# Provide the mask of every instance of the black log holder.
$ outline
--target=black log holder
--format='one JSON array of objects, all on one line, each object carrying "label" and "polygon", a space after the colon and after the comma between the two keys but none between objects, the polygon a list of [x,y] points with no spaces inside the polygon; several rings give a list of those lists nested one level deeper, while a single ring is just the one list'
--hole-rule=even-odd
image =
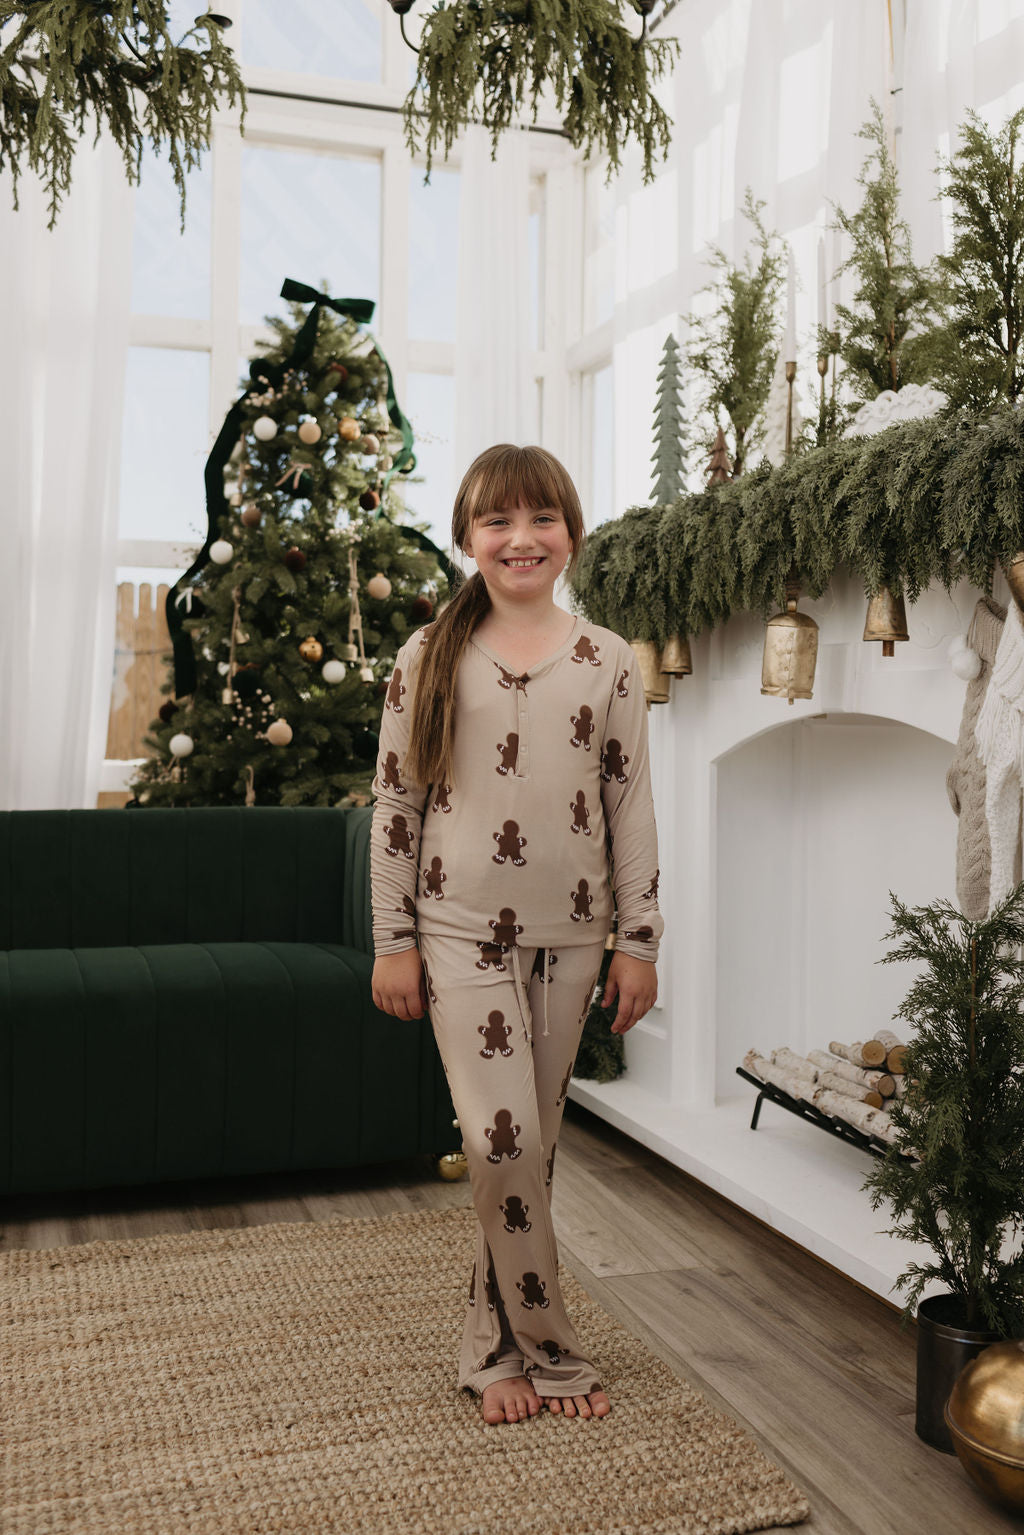
[{"label": "black log holder", "polygon": [[762,1104],[765,1098],[823,1130],[877,1157],[884,1157],[889,1149],[887,1143],[880,1138],[865,1133],[836,1116],[827,1115],[812,1104],[795,1098],[773,1084],[767,1083],[741,1067],[736,1067],[737,1074],[759,1090],[754,1107],[750,1127],[753,1131],[757,1127]]}]

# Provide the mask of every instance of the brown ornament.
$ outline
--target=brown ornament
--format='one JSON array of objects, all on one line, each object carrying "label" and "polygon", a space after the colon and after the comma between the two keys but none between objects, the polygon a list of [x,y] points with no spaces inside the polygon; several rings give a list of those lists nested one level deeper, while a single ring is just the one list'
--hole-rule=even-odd
[{"label": "brown ornament", "polygon": [[262,515],[261,509],[256,504],[248,504],[242,511],[240,515],[240,520],[243,525],[249,528],[255,528],[260,524]]},{"label": "brown ornament", "polygon": [[313,636],[309,636],[298,645],[299,653],[303,660],[310,663],[319,662],[323,656],[323,646],[320,641]]},{"label": "brown ornament", "polygon": [[339,435],[345,440],[350,442],[354,441],[362,435],[358,422],[354,418],[346,416],[340,420],[338,430]]},{"label": "brown ornament", "polygon": [[296,546],[292,546],[286,552],[283,558],[286,565],[291,571],[297,573],[305,569],[307,558],[304,552]]},{"label": "brown ornament", "polygon": [[433,605],[428,597],[422,595],[415,598],[411,604],[410,615],[416,622],[423,622],[430,618],[433,612]]},{"label": "brown ornament", "polygon": [[378,492],[371,488],[366,490],[360,495],[359,502],[360,506],[367,511],[374,510],[380,505],[380,497]]}]

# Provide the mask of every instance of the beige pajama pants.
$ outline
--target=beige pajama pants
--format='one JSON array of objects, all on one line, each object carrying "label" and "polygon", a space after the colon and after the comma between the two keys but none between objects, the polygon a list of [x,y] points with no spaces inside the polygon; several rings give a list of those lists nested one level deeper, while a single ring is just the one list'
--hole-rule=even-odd
[{"label": "beige pajama pants", "polygon": [[556,1243],[550,1209],[555,1150],[572,1068],[603,957],[605,941],[556,949],[494,945],[420,932],[417,939],[424,966],[429,1014],[461,1129],[478,1222],[475,1258],[459,1366],[459,1385],[479,1392],[497,1380],[525,1374],[540,1396],[578,1395],[601,1389],[598,1374],[585,1354],[567,1317],[558,1284]]}]

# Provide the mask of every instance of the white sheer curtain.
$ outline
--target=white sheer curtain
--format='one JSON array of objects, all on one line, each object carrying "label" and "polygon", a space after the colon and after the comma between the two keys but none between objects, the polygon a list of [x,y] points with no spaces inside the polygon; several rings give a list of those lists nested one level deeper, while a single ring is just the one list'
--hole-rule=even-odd
[{"label": "white sheer curtain", "polygon": [[469,126],[462,140],[459,239],[457,280],[456,377],[456,484],[476,455],[496,442],[523,444],[534,440],[530,274],[528,238],[529,198],[528,133],[514,128],[502,133],[495,162],[490,161],[490,134],[480,126]]},{"label": "white sheer curtain", "polygon": [[958,131],[968,108],[973,108],[994,132],[1000,130],[1007,117],[1024,105],[1024,0],[906,0],[906,23],[899,164],[905,211],[911,230],[915,260],[924,264],[948,244],[941,205],[936,199],[941,186],[936,171],[938,156],[948,157],[958,148]]},{"label": "white sheer curtain", "polygon": [[0,371],[0,461],[3,465],[3,557],[0,561],[0,711],[0,809],[94,807],[106,738],[113,658],[118,487],[124,366],[128,340],[132,198],[119,149],[105,136],[93,147],[94,129],[88,129],[75,151],[71,184],[53,231],[49,231],[46,189],[26,170],[19,184],[19,212],[13,210],[9,172],[0,177],[0,290],[3,308],[3,367]]}]

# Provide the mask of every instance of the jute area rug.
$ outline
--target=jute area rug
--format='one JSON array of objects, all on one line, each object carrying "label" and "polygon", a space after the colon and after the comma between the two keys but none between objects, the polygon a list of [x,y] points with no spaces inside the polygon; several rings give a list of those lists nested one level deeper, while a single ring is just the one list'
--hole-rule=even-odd
[{"label": "jute area rug", "polygon": [[0,1474],[0,1526],[6,1534],[193,1535],[503,1535],[720,1535],[800,1522],[809,1512],[806,1500],[738,1427],[711,1407],[594,1303],[563,1267],[565,1301],[614,1401],[606,1420],[564,1419],[546,1412],[519,1424],[484,1425],[477,1397],[458,1388],[455,1367],[472,1260],[474,1217],[472,1208],[173,1234],[0,1254],[0,1401],[5,1447]]}]

